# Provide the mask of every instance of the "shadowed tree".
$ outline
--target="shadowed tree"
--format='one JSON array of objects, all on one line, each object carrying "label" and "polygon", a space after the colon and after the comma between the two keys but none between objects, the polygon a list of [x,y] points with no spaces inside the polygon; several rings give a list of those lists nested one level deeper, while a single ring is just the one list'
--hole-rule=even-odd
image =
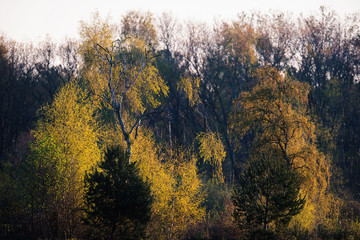
[{"label": "shadowed tree", "polygon": [[233,202],[235,206],[234,216],[236,221],[240,227],[247,228],[251,230],[257,229],[261,227],[264,231],[268,230],[270,223],[275,222],[277,228],[287,226],[293,216],[297,215],[305,205],[305,198],[299,197],[300,185],[300,179],[298,174],[290,168],[281,156],[282,152],[271,150],[254,154],[252,158],[248,163],[244,171],[241,175],[239,181],[239,185],[235,190],[233,197]]},{"label": "shadowed tree", "polygon": [[135,163],[129,163],[127,153],[119,146],[115,146],[107,149],[104,158],[92,172],[86,174],[85,179],[86,189],[85,194],[86,212],[85,223],[89,226],[91,231],[90,236],[95,239],[144,239],[146,226],[150,219],[152,199],[149,183],[143,181],[139,174],[139,170]]}]

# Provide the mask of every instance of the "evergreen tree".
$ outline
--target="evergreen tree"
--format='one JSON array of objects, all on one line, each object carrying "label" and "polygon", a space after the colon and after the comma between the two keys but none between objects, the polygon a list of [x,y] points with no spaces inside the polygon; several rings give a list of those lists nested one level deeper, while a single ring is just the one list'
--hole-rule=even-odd
[{"label": "evergreen tree", "polygon": [[98,239],[143,239],[145,236],[145,229],[147,224],[150,219],[152,199],[149,184],[143,181],[139,174],[138,167],[133,163],[129,163],[128,156],[120,146],[116,146],[107,149],[104,159],[98,165],[92,172],[85,175],[86,192],[85,190],[86,217],[84,221],[90,228],[92,237]]},{"label": "evergreen tree", "polygon": [[253,230],[261,228],[266,231],[270,223],[275,222],[277,228],[286,226],[290,222],[291,218],[299,213],[305,204],[305,198],[299,197],[300,185],[300,180],[297,173],[288,166],[284,160],[279,157],[279,151],[270,150],[255,154],[253,158],[249,161],[247,166],[240,177],[239,185],[233,197],[233,202],[235,206],[234,216],[236,221],[241,227]]}]

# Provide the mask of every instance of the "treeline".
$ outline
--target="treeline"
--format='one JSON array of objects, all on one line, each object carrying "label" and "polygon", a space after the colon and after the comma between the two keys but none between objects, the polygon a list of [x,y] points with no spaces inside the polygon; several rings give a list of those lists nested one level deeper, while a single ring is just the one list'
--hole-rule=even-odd
[{"label": "treeline", "polygon": [[9,239],[186,239],[333,239],[360,238],[360,199],[358,195],[360,183],[360,24],[358,15],[339,16],[336,12],[322,7],[316,14],[296,17],[279,12],[240,14],[234,20],[217,22],[211,26],[198,23],[180,23],[169,14],[154,17],[151,13],[130,11],[117,24],[94,13],[90,21],[80,23],[80,41],[68,40],[59,44],[47,40],[37,45],[17,42],[0,37],[0,132],[0,239]]}]

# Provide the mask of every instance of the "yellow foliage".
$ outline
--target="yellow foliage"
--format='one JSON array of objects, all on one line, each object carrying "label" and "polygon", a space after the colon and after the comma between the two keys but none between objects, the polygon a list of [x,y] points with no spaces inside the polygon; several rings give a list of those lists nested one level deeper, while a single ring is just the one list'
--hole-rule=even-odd
[{"label": "yellow foliage", "polygon": [[308,86],[305,84],[281,75],[277,70],[266,67],[259,70],[256,74],[259,84],[253,88],[251,92],[244,92],[236,102],[237,108],[232,116],[232,129],[240,138],[250,132],[255,133],[255,136],[252,148],[256,150],[266,147],[270,147],[281,151],[283,156],[284,160],[301,174],[303,178],[302,189],[307,201],[303,214],[307,216],[306,221],[303,222],[305,226],[313,226],[313,222],[315,222],[330,210],[322,205],[322,210],[317,207],[325,196],[330,176],[329,169],[329,165],[324,155],[317,150],[315,144],[315,125],[311,120],[307,113],[307,97],[309,90]]},{"label": "yellow foliage", "polygon": [[291,221],[289,227],[300,227],[304,230],[311,232],[317,228],[319,224],[325,225],[330,227],[332,226],[336,226],[338,223],[340,215],[340,210],[342,202],[337,196],[331,193],[327,193],[321,196],[316,200],[309,198],[308,199],[301,213],[294,217]]},{"label": "yellow foliage", "polygon": [[96,51],[97,45],[107,48],[111,47],[114,35],[113,33],[113,29],[110,24],[109,19],[101,19],[99,12],[95,12],[92,16],[92,20],[88,23],[84,21],[80,21],[80,34],[82,41],[80,48],[80,53],[84,58],[86,65],[91,65],[97,62],[97,56]]},{"label": "yellow foliage", "polygon": [[257,60],[254,47],[255,41],[255,33],[251,26],[247,23],[246,23],[241,19],[237,20],[239,21],[234,21],[230,24],[224,23],[221,30],[221,36],[223,37],[223,41],[222,45],[225,47],[225,51],[234,59],[230,64],[235,64],[239,63],[248,66],[255,64]]},{"label": "yellow foliage", "polygon": [[67,158],[66,160],[70,167],[76,174],[78,183],[81,184],[84,176],[85,171],[89,170],[100,158],[100,152],[97,143],[98,139],[96,122],[93,119],[93,110],[90,104],[86,99],[86,93],[79,89],[76,83],[71,82],[60,89],[60,91],[56,94],[53,103],[42,108],[43,118],[38,122],[36,130],[34,132],[34,136],[39,139],[43,139],[47,136],[52,136],[56,142],[60,143]]},{"label": "yellow foliage", "polygon": [[170,211],[170,218],[166,220],[168,228],[167,231],[168,239],[180,237],[183,232],[190,226],[193,225],[202,220],[205,215],[205,208],[201,206],[204,200],[204,194],[202,191],[202,183],[197,174],[196,159],[192,153],[179,147],[179,148],[170,151],[167,155],[163,156],[168,170],[174,180],[172,187],[172,195],[169,203]]},{"label": "yellow foliage", "polygon": [[175,153],[169,152],[161,157],[149,130],[142,129],[133,144],[131,159],[139,163],[140,173],[143,178],[151,183],[151,190],[154,197],[154,201],[152,209],[152,218],[148,228],[152,239],[176,239],[191,225],[196,223],[203,218],[205,214],[205,210],[201,205],[204,199],[201,189],[202,185],[200,180],[197,175],[196,160],[193,155],[183,150],[180,150]]},{"label": "yellow foliage", "polygon": [[219,183],[223,183],[224,179],[222,169],[222,163],[225,159],[226,157],[226,153],[225,148],[220,138],[217,134],[210,132],[202,132],[204,133],[199,133],[196,138],[200,145],[199,146],[199,152],[200,156],[205,160],[203,161],[210,163],[211,166],[215,169],[212,177],[213,181]]},{"label": "yellow foliage", "polygon": [[[56,143],[56,147],[46,158],[51,157],[54,162],[59,166],[58,170],[61,184],[58,195],[58,202],[55,207],[58,215],[57,217],[69,225],[67,228],[77,226],[81,223],[83,200],[84,180],[85,172],[91,169],[97,162],[100,158],[100,151],[97,144],[98,140],[97,130],[97,126],[93,118],[93,110],[91,105],[87,99],[87,93],[83,91],[74,83],[70,82],[60,89],[55,96],[53,102],[41,109],[42,116],[38,122],[33,134],[38,142],[43,142],[50,139],[52,143]],[[72,216],[71,221],[67,218],[70,214]]]},{"label": "yellow foliage", "polygon": [[[161,104],[160,100],[159,100],[161,96],[168,96],[168,87],[164,81],[160,76],[158,70],[154,66],[150,65],[143,69],[140,74],[138,81],[134,84],[132,89],[128,93],[126,96],[130,101],[129,102],[132,112],[144,112],[148,108],[155,108]],[[136,75],[139,70],[138,66],[133,68],[131,75],[132,75],[131,79],[135,79]]]},{"label": "yellow foliage", "polygon": [[[152,32],[142,33],[138,32],[148,30],[148,26],[151,22],[151,18],[139,15],[131,11],[123,20],[124,34],[117,39],[113,38],[111,29],[108,23],[95,16],[95,20],[88,25],[82,23],[81,30],[82,42],[81,47],[84,60],[83,73],[83,77],[89,81],[88,84],[93,94],[93,101],[99,112],[103,112],[111,106],[115,113],[123,138],[126,142],[127,146],[127,151],[131,156],[132,133],[137,131],[139,122],[147,110],[158,107],[162,97],[166,97],[168,93],[168,88],[158,71],[151,63],[153,58],[151,51],[154,50],[146,43],[146,39],[141,39]],[[111,126],[107,126],[112,130]]]},{"label": "yellow foliage", "polygon": [[107,87],[107,78],[108,76],[104,73],[108,72],[109,68],[105,62],[98,59],[99,55],[97,50],[99,45],[105,48],[110,48],[114,37],[113,29],[108,19],[101,19],[99,12],[95,12],[92,17],[91,22],[80,21],[80,33],[81,39],[79,52],[83,59],[83,64],[81,67],[81,73],[83,77],[89,84],[90,91],[93,93],[92,95],[95,104],[100,104],[103,93]]},{"label": "yellow foliage", "polygon": [[199,95],[200,79],[198,78],[193,78],[195,79],[188,77],[190,78],[181,78],[177,85],[177,87],[179,91],[183,91],[188,99],[190,106],[193,106],[201,101]]},{"label": "yellow foliage", "polygon": [[144,180],[151,182],[151,190],[155,199],[152,210],[154,215],[157,215],[166,213],[167,204],[169,201],[172,190],[171,187],[173,181],[164,166],[161,162],[157,153],[157,148],[155,144],[154,140],[151,135],[146,129],[142,129],[139,133],[138,137],[134,142],[132,150],[131,161],[138,162],[140,170],[140,174]]},{"label": "yellow foliage", "polygon": [[82,73],[84,77],[89,83],[90,88],[94,96],[94,103],[100,107],[101,101],[106,100],[108,104],[111,103],[110,97],[109,86],[113,89],[119,101],[126,111],[137,114],[143,113],[146,109],[160,106],[160,97],[168,95],[168,88],[155,67],[151,65],[151,61],[147,62],[146,58],[149,57],[149,49],[145,42],[141,39],[133,35],[125,36],[120,36],[119,40],[114,37],[112,28],[107,20],[103,20],[95,13],[93,22],[87,23],[82,22],[80,29],[80,34],[82,38],[81,47],[80,47],[84,62]]}]

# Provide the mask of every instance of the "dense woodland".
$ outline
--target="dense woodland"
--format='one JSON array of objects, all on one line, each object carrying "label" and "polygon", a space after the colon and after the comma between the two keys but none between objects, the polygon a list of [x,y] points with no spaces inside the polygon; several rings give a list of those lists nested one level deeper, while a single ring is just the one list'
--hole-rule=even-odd
[{"label": "dense woodland", "polygon": [[295,16],[281,12],[265,13],[242,13],[230,21],[215,21],[213,25],[190,22],[179,22],[169,14],[155,16],[148,12],[130,11],[118,21],[94,13],[89,21],[79,22],[80,39],[56,43],[48,39],[36,44],[16,42],[3,35],[0,39],[0,239],[295,239],[360,239],[360,14],[341,16],[331,9],[321,7],[316,13]]}]

